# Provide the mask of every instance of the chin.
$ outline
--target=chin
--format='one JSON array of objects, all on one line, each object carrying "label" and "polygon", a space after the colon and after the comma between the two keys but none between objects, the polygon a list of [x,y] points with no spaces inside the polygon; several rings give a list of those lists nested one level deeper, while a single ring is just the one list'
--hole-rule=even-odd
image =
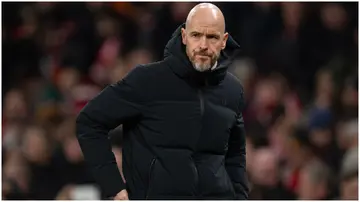
[{"label": "chin", "polygon": [[200,64],[195,64],[193,65],[195,69],[196,70],[200,72],[204,72],[210,70],[211,66],[210,65]]}]

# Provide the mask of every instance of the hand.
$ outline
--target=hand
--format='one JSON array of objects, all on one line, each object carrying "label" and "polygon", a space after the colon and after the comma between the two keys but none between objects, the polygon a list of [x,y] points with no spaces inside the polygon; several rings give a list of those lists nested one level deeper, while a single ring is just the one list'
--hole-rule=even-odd
[{"label": "hand", "polygon": [[126,189],[124,189],[118,193],[114,198],[114,200],[129,200],[128,195],[128,191],[127,193]]}]

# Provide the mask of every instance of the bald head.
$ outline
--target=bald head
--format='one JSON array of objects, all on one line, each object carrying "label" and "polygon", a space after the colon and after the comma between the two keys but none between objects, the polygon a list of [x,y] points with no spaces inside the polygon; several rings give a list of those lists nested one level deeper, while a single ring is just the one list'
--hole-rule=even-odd
[{"label": "bald head", "polygon": [[202,23],[211,24],[215,25],[221,29],[223,34],[225,31],[225,20],[222,12],[218,7],[213,4],[209,3],[201,3],[197,5],[189,12],[189,13],[186,20],[186,28],[192,26],[194,22],[195,24]]},{"label": "bald head", "polygon": [[202,3],[195,6],[189,13],[187,18],[185,28],[181,29],[182,35],[182,39],[183,43],[186,47],[186,52],[195,69],[202,72],[209,70],[216,65],[216,63],[219,58],[221,50],[225,48],[228,35],[225,31],[225,22],[224,17],[220,9],[216,6],[212,4],[208,3]]}]

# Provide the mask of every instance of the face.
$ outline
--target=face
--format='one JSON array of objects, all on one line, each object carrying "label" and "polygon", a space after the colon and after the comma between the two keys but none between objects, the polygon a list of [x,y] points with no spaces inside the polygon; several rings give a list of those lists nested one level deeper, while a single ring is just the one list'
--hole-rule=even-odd
[{"label": "face", "polygon": [[[3,166],[3,177],[4,175],[3,180],[5,179],[9,179],[14,181],[19,188],[23,191],[27,189],[29,177],[30,177],[28,168],[28,164],[24,160],[21,154],[21,153],[16,152],[12,152],[5,162]],[[5,191],[3,187],[3,192]]]},{"label": "face", "polygon": [[286,160],[291,167],[299,167],[303,165],[306,161],[309,156],[308,152],[305,147],[301,147],[300,143],[296,140],[289,137],[284,141],[286,142],[285,145],[284,151]]},{"label": "face", "polygon": [[298,192],[299,200],[318,200],[323,199],[325,195],[325,191],[324,184],[319,182],[319,183],[314,182],[307,170],[303,169],[302,171],[301,169],[299,181]]},{"label": "face", "polygon": [[333,30],[338,30],[343,28],[346,23],[348,17],[346,12],[344,8],[342,6],[338,5],[330,4],[328,4],[324,6],[321,11],[321,19],[326,28]]},{"label": "face", "polygon": [[273,154],[268,150],[263,150],[265,151],[259,150],[255,156],[252,172],[252,177],[255,183],[259,185],[270,186],[268,187],[275,186],[276,186],[277,182],[278,173],[277,160]]},{"label": "face", "polygon": [[352,86],[348,85],[346,86],[345,86],[344,90],[341,96],[342,104],[345,106],[349,106],[349,107],[353,106],[357,106],[358,100],[357,91]]},{"label": "face", "polygon": [[13,91],[8,92],[5,97],[4,110],[4,117],[8,119],[15,120],[17,120],[26,117],[27,113],[27,108],[24,96],[21,92],[16,90],[11,90]]},{"label": "face", "polygon": [[310,138],[313,143],[320,148],[322,148],[330,144],[331,142],[331,131],[327,129],[314,129],[311,133]]},{"label": "face", "polygon": [[320,72],[317,78],[317,88],[318,94],[322,94],[330,96],[333,94],[333,82],[331,73],[327,71],[322,71],[324,72]]},{"label": "face", "polygon": [[346,181],[341,184],[340,193],[341,191],[341,200],[358,200],[358,180],[357,176],[353,178]]},{"label": "face", "polygon": [[77,139],[74,137],[69,137],[64,143],[64,151],[68,161],[72,162],[73,163],[77,163],[82,161],[83,159],[83,157],[81,149],[79,144],[78,143]]},{"label": "face", "polygon": [[209,70],[215,64],[218,59],[220,55],[221,50],[225,48],[228,35],[227,33],[223,34],[223,28],[220,23],[209,22],[209,19],[203,18],[199,20],[194,19],[187,25],[186,29],[182,29],[182,40],[184,45],[186,45],[186,52],[188,57],[197,71],[203,72]]},{"label": "face", "polygon": [[299,199],[305,200],[309,200],[314,199],[314,191],[315,187],[308,175],[305,171],[301,171],[300,176],[300,181],[298,189]]},{"label": "face", "polygon": [[72,68],[64,68],[60,73],[58,79],[58,85],[61,90],[62,91],[67,92],[71,90],[79,81],[79,75],[78,71]]},{"label": "face", "polygon": [[45,137],[46,136],[45,131],[39,128],[28,128],[24,136],[25,136],[25,138],[23,148],[24,153],[26,158],[30,161],[36,163],[40,163],[44,162],[48,160],[49,154],[49,149],[48,147],[49,145]]}]

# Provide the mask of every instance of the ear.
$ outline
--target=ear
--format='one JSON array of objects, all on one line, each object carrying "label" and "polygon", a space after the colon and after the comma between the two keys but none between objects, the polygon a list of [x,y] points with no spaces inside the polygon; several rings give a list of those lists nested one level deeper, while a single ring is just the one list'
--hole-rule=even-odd
[{"label": "ear", "polygon": [[226,33],[228,32],[224,33],[222,45],[222,49],[225,49],[227,40],[228,40],[228,33]]},{"label": "ear", "polygon": [[185,46],[186,44],[186,30],[183,28],[181,28],[182,42]]}]

